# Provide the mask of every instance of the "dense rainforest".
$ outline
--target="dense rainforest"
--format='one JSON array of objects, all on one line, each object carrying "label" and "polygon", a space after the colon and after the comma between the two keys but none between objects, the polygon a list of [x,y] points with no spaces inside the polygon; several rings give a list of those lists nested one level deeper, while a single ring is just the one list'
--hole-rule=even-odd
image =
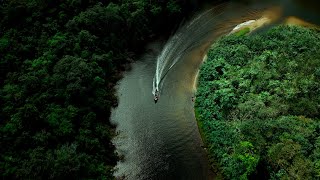
[{"label": "dense rainforest", "polygon": [[240,33],[221,38],[218,42],[214,44],[208,53],[208,58],[201,68],[199,76],[199,85],[195,104],[196,110],[196,116],[207,146],[208,153],[213,163],[217,165],[226,179],[320,179],[320,173],[320,50],[320,30],[312,30],[300,27],[290,26],[279,26],[261,34],[249,36]]},{"label": "dense rainforest", "polygon": [[113,127],[109,122],[111,108],[117,105],[114,86],[120,78],[128,63],[132,62],[143,49],[143,45],[148,41],[161,35],[168,36],[180,23],[182,19],[193,10],[194,1],[156,0],[55,0],[51,1],[41,0],[1,0],[0,5],[0,137],[0,173],[2,179],[112,179],[112,169],[117,160],[111,140],[114,135]]}]

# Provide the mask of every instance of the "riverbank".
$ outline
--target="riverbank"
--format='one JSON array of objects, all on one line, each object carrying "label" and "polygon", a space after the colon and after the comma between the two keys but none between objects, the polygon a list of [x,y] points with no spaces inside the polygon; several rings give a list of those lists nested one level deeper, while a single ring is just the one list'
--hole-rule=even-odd
[{"label": "riverbank", "polygon": [[202,140],[201,149],[202,147],[205,151],[209,162],[210,170],[211,171],[213,175],[211,175],[212,179],[218,180],[222,180],[223,178],[223,174],[219,170],[219,166],[217,162],[216,162],[214,157],[209,154],[207,148],[208,150],[208,145],[210,144],[206,142],[205,133],[203,129],[204,129],[204,125],[203,124],[201,120],[200,122],[199,112],[198,114],[196,107],[194,110],[195,115],[195,119],[197,123],[198,130],[200,134]]},{"label": "riverbank", "polygon": [[[209,143],[206,140],[203,123],[200,119],[199,114],[196,107],[195,106],[194,111],[195,117],[200,135],[203,143],[201,146],[205,150],[208,157],[208,159],[210,163],[210,169],[215,175],[215,179],[223,179],[223,175],[221,171],[217,170],[220,169],[217,161],[215,159],[208,151],[208,147]],[[241,36],[254,31],[255,30],[271,23],[272,22],[270,17],[269,17],[264,16],[256,20],[251,20],[241,23],[234,28],[229,34],[229,35],[234,34],[236,34],[236,36]],[[193,88],[194,86],[193,91],[196,93],[197,89],[199,70],[195,78]],[[206,54],[203,59],[203,63],[207,60],[208,56]]]},{"label": "riverbank", "polygon": [[[294,93],[300,92],[291,88],[291,80],[285,82],[282,78],[299,78],[298,83],[302,83],[302,79],[313,79],[303,76],[308,74],[312,76],[313,70],[305,70],[316,65],[316,61],[309,60],[311,56],[316,58],[318,53],[315,49],[318,45],[314,44],[318,35],[314,31],[292,26],[284,26],[272,29],[265,34],[252,37],[242,36],[231,36],[223,38],[215,44],[215,48],[209,51],[208,59],[201,68],[199,76],[199,83],[195,108],[195,113],[200,131],[206,145],[209,155],[219,162],[218,168],[223,169],[222,173],[229,179],[236,178],[261,177],[312,177],[312,172],[317,172],[317,168],[310,166],[311,162],[317,162],[317,148],[306,151],[300,151],[307,146],[293,134],[293,129],[302,128],[297,134],[306,140],[311,138],[307,131],[315,132],[314,125],[318,124],[316,120],[317,114],[313,107],[317,106],[313,100],[307,100],[303,106],[298,105],[302,99],[296,100]],[[293,155],[289,157],[285,154],[286,148],[293,149]],[[279,166],[279,158],[287,164]],[[313,62],[312,66],[304,65]],[[276,63],[279,58],[283,62]],[[307,98],[309,92],[304,91]],[[291,158],[295,162],[288,163]],[[300,171],[293,171],[298,167]],[[241,94],[245,92],[251,92],[248,94]],[[309,86],[305,83],[302,87]],[[305,58],[305,62],[299,60]],[[283,101],[276,98],[284,98]],[[299,112],[299,108],[305,109]],[[308,170],[301,167],[308,167]],[[284,77],[280,74],[286,74]],[[289,74],[284,73],[286,70]]]},{"label": "riverbank", "polygon": [[[257,19],[251,20],[246,21],[236,26],[229,34],[229,35],[232,34],[244,35],[245,34],[250,33],[266,26],[270,25],[274,22],[278,20],[279,16],[280,15],[275,16],[277,15],[270,16],[269,14],[270,14],[268,11],[264,13],[261,18]],[[319,29],[320,27],[317,25],[303,20],[297,17],[292,16],[288,16],[282,23],[284,25],[290,25],[303,26],[303,27]]]}]

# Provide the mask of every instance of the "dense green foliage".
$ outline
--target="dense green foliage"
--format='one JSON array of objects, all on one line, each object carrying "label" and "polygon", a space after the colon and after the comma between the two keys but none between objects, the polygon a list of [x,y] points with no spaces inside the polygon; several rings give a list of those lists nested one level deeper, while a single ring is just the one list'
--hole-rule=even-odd
[{"label": "dense green foliage", "polygon": [[299,27],[287,26],[280,26],[272,29],[265,33],[252,36],[240,36],[232,35],[221,39],[212,47],[208,54],[208,59],[202,66],[199,77],[199,84],[195,106],[204,136],[207,144],[210,156],[217,161],[222,172],[227,179],[315,179],[320,178],[320,53],[320,33],[315,30],[311,30]]},{"label": "dense green foliage", "polygon": [[120,77],[125,65],[132,61],[134,54],[143,48],[142,44],[151,37],[162,31],[169,32],[179,21],[184,11],[176,1],[128,0],[99,1],[95,0],[38,1],[24,0],[1,0],[0,5],[0,140],[0,172],[2,179],[62,179],[66,178],[79,179],[112,179],[112,169],[116,162],[117,158],[114,152],[114,148],[110,140],[113,135],[112,128],[109,122],[110,111],[117,103],[114,93],[114,85]]}]

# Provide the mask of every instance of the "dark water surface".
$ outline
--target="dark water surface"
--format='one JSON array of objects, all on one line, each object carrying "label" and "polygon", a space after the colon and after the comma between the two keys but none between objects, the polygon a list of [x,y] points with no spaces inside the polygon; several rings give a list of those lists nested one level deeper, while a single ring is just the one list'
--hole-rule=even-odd
[{"label": "dark water surface", "polygon": [[193,106],[191,99],[192,93],[192,72],[183,70],[187,64],[192,65],[192,62],[182,64],[176,68],[176,70],[168,76],[164,89],[157,104],[153,103],[152,86],[152,80],[154,73],[154,58],[146,57],[140,62],[133,65],[132,71],[128,72],[125,77],[120,83],[118,93],[120,94],[119,99],[119,106],[113,113],[113,120],[119,120],[117,129],[121,133],[115,140],[116,145],[119,152],[125,155],[124,161],[118,164],[119,171],[115,175],[120,175],[125,174],[128,179],[207,179],[209,176],[208,162],[204,150],[199,146],[202,144],[194,117]]}]

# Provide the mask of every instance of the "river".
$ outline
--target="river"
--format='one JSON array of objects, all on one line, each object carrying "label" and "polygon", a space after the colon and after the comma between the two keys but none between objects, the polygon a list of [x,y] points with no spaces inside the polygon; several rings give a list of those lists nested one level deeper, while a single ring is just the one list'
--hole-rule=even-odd
[{"label": "river", "polygon": [[[193,68],[187,68],[188,65],[196,67],[198,63],[191,61],[196,59],[189,58],[189,62],[186,61],[169,74],[159,101],[156,105],[153,101],[152,88],[152,83],[154,72],[154,61],[155,57],[152,55],[146,55],[142,60],[134,64],[131,71],[127,73],[119,85],[119,106],[114,112],[112,118],[122,121],[117,124],[120,134],[116,139],[116,144],[119,151],[125,155],[124,161],[118,164],[119,170],[116,175],[120,175],[125,174],[128,179],[207,179],[209,173],[208,162],[204,150],[200,147],[202,143],[194,117],[193,108],[193,104],[191,100],[192,94],[192,83],[194,75]],[[201,61],[200,56],[198,61]]]},{"label": "river", "polygon": [[[118,87],[119,106],[112,111],[111,120],[117,127],[117,131],[119,135],[115,137],[113,141],[120,155],[123,155],[123,160],[119,161],[116,167],[115,176],[119,178],[124,177],[131,180],[142,179],[212,179],[216,176],[210,169],[208,159],[205,150],[201,147],[203,143],[200,136],[194,115],[192,98],[195,88],[195,77],[208,48],[216,38],[231,31],[236,25],[247,20],[254,19],[261,17],[261,12],[253,11],[249,14],[247,10],[239,11],[235,11],[235,8],[228,8],[224,7],[207,16],[197,16],[203,25],[196,28],[187,28],[183,31],[184,35],[178,41],[185,41],[190,44],[186,51],[180,50],[184,52],[177,63],[166,76],[162,89],[160,99],[156,105],[153,100],[152,87],[155,72],[157,57],[165,45],[161,40],[149,44],[144,55],[136,63],[132,64],[132,69],[124,74],[124,78],[118,83]],[[228,11],[228,13],[219,13]]]}]

